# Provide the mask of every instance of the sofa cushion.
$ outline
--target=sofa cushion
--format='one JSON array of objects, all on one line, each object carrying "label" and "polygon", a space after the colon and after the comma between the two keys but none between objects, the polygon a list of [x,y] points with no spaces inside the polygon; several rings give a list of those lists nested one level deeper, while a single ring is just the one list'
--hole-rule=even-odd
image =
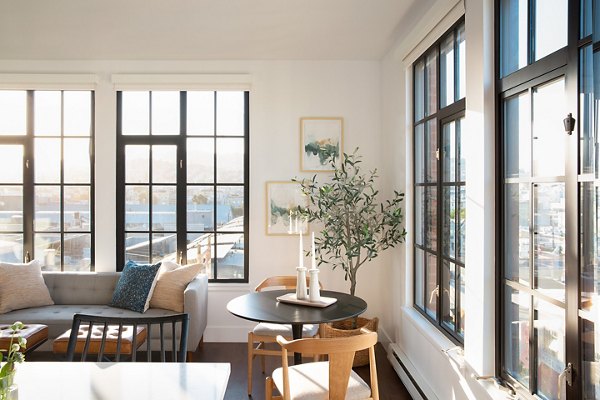
[{"label": "sofa cushion", "polygon": [[39,262],[35,260],[26,264],[22,264],[0,263],[0,314],[6,313],[14,310],[40,306],[52,305],[54,303],[45,284],[43,279]]},{"label": "sofa cushion", "polygon": [[121,273],[113,272],[70,272],[43,271],[43,275],[46,285],[55,304],[72,304],[93,305],[102,304],[107,305],[111,302],[115,287]]},{"label": "sofa cushion", "polygon": [[159,308],[171,310],[178,312],[183,312],[184,308],[184,291],[187,286],[195,277],[200,272],[201,264],[194,264],[182,266],[170,261],[164,261],[161,266],[158,275],[155,288],[150,301],[150,307],[155,308]]},{"label": "sofa cushion", "polygon": [[115,289],[110,306],[127,309],[141,313],[145,312],[149,307],[150,300],[155,286],[158,269],[160,268],[161,263],[153,264],[138,264],[133,261],[128,261],[123,270]]},{"label": "sofa cushion", "polygon": [[[72,327],[73,314],[78,313],[119,317],[139,317],[139,313],[129,310],[102,305],[52,305],[50,306],[38,307],[13,311],[5,314],[0,315],[0,324],[10,324],[17,320],[27,324],[43,324],[48,326],[48,335],[49,341],[40,348],[43,351],[51,351],[53,340]],[[159,316],[172,315],[173,311],[160,309],[149,309],[144,316]],[[151,338],[158,337],[159,333],[157,329],[151,333]],[[170,338],[167,330],[165,337]],[[164,329],[170,329],[167,324]]]}]

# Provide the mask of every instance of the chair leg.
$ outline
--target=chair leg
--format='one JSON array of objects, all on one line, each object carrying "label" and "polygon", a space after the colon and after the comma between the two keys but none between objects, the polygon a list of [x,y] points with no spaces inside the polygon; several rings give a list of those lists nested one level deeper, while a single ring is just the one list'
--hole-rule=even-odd
[{"label": "chair leg", "polygon": [[248,381],[248,396],[251,396],[252,392],[252,371],[253,357],[254,359],[253,353],[254,345],[252,332],[248,332],[248,344],[247,353],[248,361],[247,359]]},{"label": "chair leg", "polygon": [[261,355],[260,357],[261,361],[262,373],[265,374],[266,367],[265,356],[266,355]]},{"label": "chair leg", "polygon": [[265,381],[265,400],[270,400],[272,399],[273,385],[273,381],[271,377],[267,377]]}]

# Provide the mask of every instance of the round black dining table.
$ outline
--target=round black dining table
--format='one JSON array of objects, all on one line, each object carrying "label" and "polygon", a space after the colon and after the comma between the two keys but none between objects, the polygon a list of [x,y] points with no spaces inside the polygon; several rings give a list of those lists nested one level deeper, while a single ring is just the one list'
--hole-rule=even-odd
[{"label": "round black dining table", "polygon": [[[321,297],[332,297],[337,299],[336,303],[323,308],[304,305],[286,303],[277,301],[277,297],[293,292],[289,290],[270,290],[259,292],[252,292],[233,299],[227,304],[228,311],[234,315],[244,319],[261,322],[284,324],[291,324],[293,339],[301,339],[303,324],[317,324],[337,321],[355,317],[365,312],[367,308],[367,303],[359,297],[340,292],[321,290]],[[294,353],[294,364],[301,364],[301,353]]]}]

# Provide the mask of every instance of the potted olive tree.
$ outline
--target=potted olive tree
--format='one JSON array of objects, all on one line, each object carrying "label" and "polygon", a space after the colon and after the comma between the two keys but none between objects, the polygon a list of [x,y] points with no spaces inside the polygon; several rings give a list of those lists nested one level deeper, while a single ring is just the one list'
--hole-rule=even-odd
[{"label": "potted olive tree", "polygon": [[[294,180],[301,184],[302,192],[309,198],[309,207],[299,209],[310,221],[320,223],[321,231],[316,234],[315,243],[319,250],[316,257],[319,264],[329,264],[333,269],[340,268],[344,273],[344,279],[350,283],[349,293],[354,296],[356,290],[358,270],[375,258],[383,251],[404,241],[406,232],[403,226],[404,217],[402,206],[404,194],[396,191],[391,199],[383,201],[378,200],[379,191],[375,188],[376,170],[365,173],[361,171],[361,159],[357,149],[351,154],[343,153],[339,164],[333,156],[328,159],[334,171],[330,181],[318,183],[316,175],[312,179]],[[372,330],[377,330],[377,318],[370,320],[359,318],[328,326],[322,326],[322,336],[347,336],[358,333],[363,325]]]}]

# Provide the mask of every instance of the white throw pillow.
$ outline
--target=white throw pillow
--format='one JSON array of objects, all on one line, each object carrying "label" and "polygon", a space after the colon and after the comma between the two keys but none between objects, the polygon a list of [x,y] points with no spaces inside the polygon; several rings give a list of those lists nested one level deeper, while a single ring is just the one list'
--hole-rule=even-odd
[{"label": "white throw pillow", "polygon": [[201,264],[192,264],[182,266],[170,261],[164,261],[161,265],[155,287],[150,302],[150,307],[171,310],[178,312],[183,312],[184,306],[184,291],[187,286],[198,274],[201,268]]},{"label": "white throw pillow", "polygon": [[41,271],[41,267],[38,261],[35,260],[26,264],[0,263],[0,314],[6,313],[14,310],[42,306],[53,305],[54,303],[45,284]]}]

